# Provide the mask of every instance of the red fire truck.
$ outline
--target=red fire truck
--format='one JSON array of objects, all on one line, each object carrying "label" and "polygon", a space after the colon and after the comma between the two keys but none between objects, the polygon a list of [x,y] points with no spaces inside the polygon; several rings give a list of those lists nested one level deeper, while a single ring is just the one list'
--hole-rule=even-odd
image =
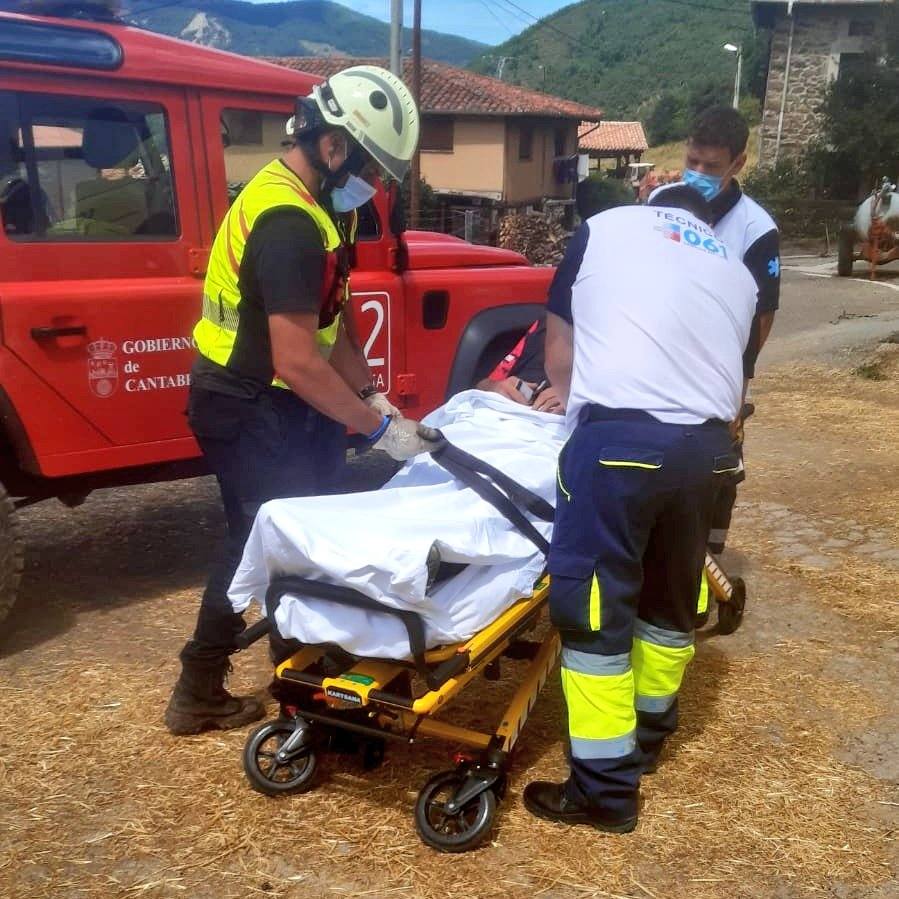
[{"label": "red fire truck", "polygon": [[[191,333],[199,312],[203,276],[215,231],[240,185],[279,152],[295,96],[308,93],[317,79],[296,71],[159,36],[119,22],[0,14],[0,557],[0,619],[13,603],[22,565],[15,529],[15,508],[53,497],[75,506],[94,488],[192,476],[203,470],[183,413],[194,352]],[[482,377],[541,311],[551,273],[508,251],[469,244],[447,235],[416,231],[394,233],[389,197],[382,191],[363,212],[353,288],[354,311],[367,356],[379,385],[415,417]]]}]

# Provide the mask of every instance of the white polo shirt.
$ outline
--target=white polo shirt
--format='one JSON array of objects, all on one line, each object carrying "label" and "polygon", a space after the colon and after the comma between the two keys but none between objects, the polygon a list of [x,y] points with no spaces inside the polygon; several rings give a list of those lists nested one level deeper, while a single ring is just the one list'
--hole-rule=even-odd
[{"label": "white polo shirt", "polygon": [[[781,264],[778,229],[774,221],[764,208],[743,193],[738,182],[733,179],[726,189],[711,200],[712,223],[716,236],[737,253],[755,278],[758,288],[756,314],[775,313],[779,306]],[[751,344],[744,355],[744,376],[754,378],[756,360],[759,353],[758,334],[755,330],[751,336]],[[660,192],[675,185],[661,185],[650,196],[650,202]]]},{"label": "white polo shirt", "polygon": [[575,424],[585,404],[646,411],[662,422],[696,424],[714,418],[729,421],[737,416],[743,388],[743,358],[756,306],[757,286],[747,267],[715,235],[711,228],[681,209],[642,206],[611,209],[587,220],[573,236],[550,289],[548,310],[574,325],[574,362],[568,408],[569,423]]}]

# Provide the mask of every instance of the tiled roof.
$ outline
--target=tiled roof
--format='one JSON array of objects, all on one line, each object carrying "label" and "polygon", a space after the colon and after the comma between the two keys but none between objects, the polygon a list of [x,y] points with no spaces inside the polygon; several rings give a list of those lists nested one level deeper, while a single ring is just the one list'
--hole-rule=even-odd
[{"label": "tiled roof", "polygon": [[614,152],[640,152],[648,150],[648,145],[641,122],[628,122],[606,121],[601,122],[597,128],[595,122],[583,121],[579,126],[579,149],[583,151]]},{"label": "tiled roof", "polygon": [[[430,60],[422,60],[422,110],[426,113],[515,116],[522,115],[597,121],[602,117],[602,111],[596,108],[506,83],[494,78]],[[268,59],[277,64],[326,77],[351,65],[366,64],[387,67],[387,60],[374,58],[322,57],[282,57]],[[411,83],[412,63],[407,57],[404,61],[404,80]]]}]

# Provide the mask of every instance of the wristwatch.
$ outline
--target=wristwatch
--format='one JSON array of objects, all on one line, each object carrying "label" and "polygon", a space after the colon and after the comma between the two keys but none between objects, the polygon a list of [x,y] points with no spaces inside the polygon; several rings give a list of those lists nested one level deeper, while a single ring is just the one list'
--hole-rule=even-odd
[{"label": "wristwatch", "polygon": [[360,399],[364,400],[373,395],[379,392],[373,384],[369,384],[358,391],[358,395]]}]

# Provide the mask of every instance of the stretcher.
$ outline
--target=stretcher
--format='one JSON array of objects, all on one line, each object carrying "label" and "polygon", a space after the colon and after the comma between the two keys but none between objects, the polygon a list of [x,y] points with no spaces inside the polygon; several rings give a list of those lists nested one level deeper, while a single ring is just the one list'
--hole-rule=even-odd
[{"label": "stretcher", "polygon": [[[271,796],[305,792],[313,787],[320,757],[328,751],[359,751],[366,770],[379,766],[388,741],[414,744],[423,739],[438,739],[455,745],[455,766],[432,777],[419,792],[414,811],[415,827],[425,844],[444,852],[461,852],[476,848],[490,836],[500,799],[504,796],[513,750],[539,694],[560,653],[560,638],[545,620],[550,579],[544,574],[538,579],[530,596],[519,599],[468,641],[427,649],[424,622],[415,611],[388,607],[349,587],[292,575],[272,578],[265,596],[266,617],[246,630],[240,639],[241,649],[268,633],[280,600],[298,594],[399,619],[408,635],[409,657],[402,659],[361,658],[329,645],[293,645],[290,656],[276,666],[272,691],[280,704],[280,717],[257,728],[248,736],[243,755],[244,770],[253,789]],[[441,717],[455,698],[482,674],[492,680],[500,679],[505,659],[529,662],[514,695],[492,731],[480,731],[448,722]],[[742,581],[729,579],[719,565],[707,555],[706,582],[718,606],[719,629],[729,634],[739,626],[746,597]],[[471,473],[457,455],[443,460],[461,478],[471,482]],[[482,480],[473,487],[504,506],[509,501]],[[546,542],[521,516],[518,523],[545,552]],[[530,503],[529,512],[540,517],[539,504]]]}]

